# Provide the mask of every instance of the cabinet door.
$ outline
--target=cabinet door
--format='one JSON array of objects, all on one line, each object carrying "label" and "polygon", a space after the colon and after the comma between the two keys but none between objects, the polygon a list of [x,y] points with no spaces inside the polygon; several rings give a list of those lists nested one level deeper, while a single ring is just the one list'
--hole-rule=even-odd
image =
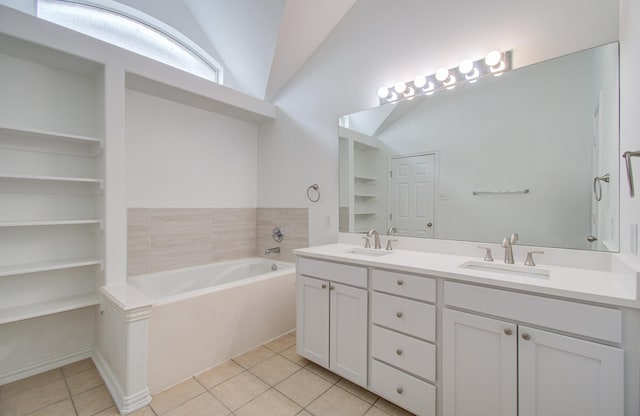
[{"label": "cabinet door", "polygon": [[620,416],[624,415],[623,386],[623,350],[544,331],[519,326],[519,416],[565,416],[569,415],[592,416]]},{"label": "cabinet door", "polygon": [[318,364],[325,367],[329,367],[329,283],[325,281],[301,276],[297,276],[297,308],[296,313],[297,329],[296,333],[297,343],[297,353]]},{"label": "cabinet door", "polygon": [[367,316],[368,306],[367,291],[339,284],[331,283],[330,298],[331,309],[330,318],[330,369],[337,374],[361,386],[366,386],[367,382]]},{"label": "cabinet door", "polygon": [[517,332],[516,325],[509,323],[444,308],[443,313],[443,350],[442,354],[443,364],[442,376],[443,396],[443,416],[476,416],[480,415],[503,416],[517,416]]}]

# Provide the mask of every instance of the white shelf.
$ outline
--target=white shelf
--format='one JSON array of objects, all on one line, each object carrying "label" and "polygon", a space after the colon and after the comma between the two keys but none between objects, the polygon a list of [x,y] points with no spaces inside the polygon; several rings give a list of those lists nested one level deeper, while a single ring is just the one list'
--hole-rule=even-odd
[{"label": "white shelf", "polygon": [[85,143],[89,144],[102,145],[102,140],[92,137],[61,133],[38,130],[24,129],[20,129],[3,126],[0,125],[0,136],[5,135],[43,140],[56,141],[70,143]]},{"label": "white shelf", "polygon": [[102,220],[54,220],[52,221],[24,221],[4,222],[0,222],[0,228],[5,227],[21,227],[44,226],[52,226],[73,225],[96,224],[102,225]]},{"label": "white shelf", "polygon": [[18,180],[35,181],[44,181],[61,182],[84,183],[94,183],[102,185],[102,180],[93,178],[64,177],[54,176],[25,175],[21,175],[0,173],[0,179]]},{"label": "white shelf", "polygon": [[4,324],[56,313],[63,312],[99,304],[99,300],[96,293],[89,293],[65,298],[58,299],[45,302],[26,305],[15,307],[0,309],[0,324]]},{"label": "white shelf", "polygon": [[354,215],[374,215],[378,214],[374,211],[370,211],[372,212],[354,212]]},{"label": "white shelf", "polygon": [[371,194],[354,194],[355,197],[366,198],[373,198],[377,197],[377,195]]},{"label": "white shelf", "polygon": [[80,258],[78,259],[70,259],[33,263],[25,264],[0,266],[0,277],[5,276],[24,274],[65,269],[95,265],[102,265],[102,260],[98,258]]},{"label": "white shelf", "polygon": [[355,175],[354,178],[357,181],[376,181],[376,178],[372,177],[357,175]]}]

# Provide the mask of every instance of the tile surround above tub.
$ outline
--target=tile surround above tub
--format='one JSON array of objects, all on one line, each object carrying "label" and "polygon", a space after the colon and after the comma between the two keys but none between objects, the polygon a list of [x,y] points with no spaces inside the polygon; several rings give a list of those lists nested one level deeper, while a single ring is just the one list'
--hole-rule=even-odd
[{"label": "tile surround above tub", "polygon": [[256,208],[128,208],[127,264],[129,276],[174,269],[226,260],[256,256]]},{"label": "tile surround above tub", "polygon": [[[292,251],[297,248],[309,247],[309,217],[308,208],[257,208],[257,241],[256,251],[258,256],[266,257],[281,261],[294,262],[295,258]],[[272,237],[272,231],[275,226],[279,226],[283,229],[285,236],[281,244],[274,241]],[[281,247],[281,253],[273,253],[268,256],[264,255],[265,249],[274,247]]]}]

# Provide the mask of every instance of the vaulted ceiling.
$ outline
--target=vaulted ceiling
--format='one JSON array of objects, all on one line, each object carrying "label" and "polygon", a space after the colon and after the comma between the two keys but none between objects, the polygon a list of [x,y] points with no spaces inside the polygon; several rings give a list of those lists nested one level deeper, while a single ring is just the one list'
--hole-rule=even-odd
[{"label": "vaulted ceiling", "polygon": [[269,100],[273,99],[302,66],[354,4],[355,0],[182,0],[202,29],[204,33],[220,57],[227,73],[232,76],[239,89],[250,95]]}]

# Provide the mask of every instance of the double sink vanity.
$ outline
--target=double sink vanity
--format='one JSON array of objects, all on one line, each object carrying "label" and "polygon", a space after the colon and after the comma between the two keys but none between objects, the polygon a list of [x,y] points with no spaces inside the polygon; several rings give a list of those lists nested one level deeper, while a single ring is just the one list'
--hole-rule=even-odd
[{"label": "double sink vanity", "polygon": [[638,414],[640,330],[640,302],[637,295],[637,273],[618,266],[597,270],[544,263],[536,267],[519,264],[483,261],[480,249],[477,257],[424,251],[369,249],[350,244],[332,244],[297,250],[297,348],[299,354],[417,415],[533,416],[574,415],[622,416]]}]

